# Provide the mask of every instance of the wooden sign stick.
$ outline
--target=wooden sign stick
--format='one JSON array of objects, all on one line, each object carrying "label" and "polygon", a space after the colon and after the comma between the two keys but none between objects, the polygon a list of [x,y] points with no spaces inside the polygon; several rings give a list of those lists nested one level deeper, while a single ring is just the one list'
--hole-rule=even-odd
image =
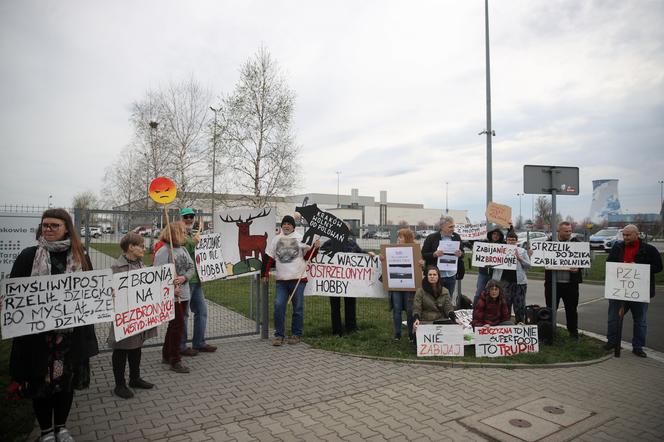
[{"label": "wooden sign stick", "polygon": [[317,247],[313,246],[310,250],[311,254],[306,263],[304,269],[302,273],[298,279],[297,283],[289,297],[287,303],[287,305],[292,302],[292,299],[300,283],[306,272],[307,267],[313,257],[315,251]]}]

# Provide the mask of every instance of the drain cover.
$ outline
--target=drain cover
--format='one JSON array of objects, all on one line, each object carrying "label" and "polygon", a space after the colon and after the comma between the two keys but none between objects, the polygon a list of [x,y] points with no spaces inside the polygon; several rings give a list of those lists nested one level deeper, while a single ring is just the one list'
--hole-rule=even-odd
[{"label": "drain cover", "polygon": [[544,409],[543,410],[551,414],[560,415],[565,413],[565,411],[563,408],[554,406],[546,406],[542,408]]},{"label": "drain cover", "polygon": [[510,419],[509,422],[512,426],[522,428],[527,428],[532,426],[532,425],[529,421],[522,419]]}]

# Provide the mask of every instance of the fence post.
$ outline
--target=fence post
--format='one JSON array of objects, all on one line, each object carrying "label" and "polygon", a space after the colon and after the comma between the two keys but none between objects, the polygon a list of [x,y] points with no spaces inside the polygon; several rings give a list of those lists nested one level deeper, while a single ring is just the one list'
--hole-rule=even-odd
[{"label": "fence post", "polygon": [[260,298],[261,333],[261,339],[268,339],[269,331],[269,300],[268,296],[269,280],[266,282],[259,276]]}]

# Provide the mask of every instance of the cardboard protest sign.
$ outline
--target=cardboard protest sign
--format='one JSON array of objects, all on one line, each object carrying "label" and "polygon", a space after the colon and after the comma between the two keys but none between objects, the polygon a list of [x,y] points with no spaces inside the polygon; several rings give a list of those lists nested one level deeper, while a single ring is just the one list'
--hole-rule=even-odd
[{"label": "cardboard protest sign", "polygon": [[115,312],[113,321],[114,333],[116,341],[126,338],[173,319],[174,315],[174,285],[173,281],[176,275],[174,264],[167,264],[157,267],[150,267],[113,274],[113,287],[115,291]]},{"label": "cardboard protest sign", "polygon": [[21,251],[25,248],[36,244],[36,232],[41,219],[41,214],[29,213],[22,213],[2,212],[0,215],[0,280],[9,277],[14,262]]},{"label": "cardboard protest sign", "polygon": [[113,311],[112,274],[111,269],[51,275],[3,279],[0,286],[2,297],[2,339],[54,330],[112,321]]},{"label": "cardboard protest sign", "polygon": [[486,223],[482,223],[478,224],[455,224],[455,233],[459,234],[462,240],[469,241],[486,240],[487,236],[487,228]]},{"label": "cardboard protest sign", "polygon": [[454,311],[455,315],[457,321],[461,321],[461,326],[463,330],[464,336],[464,345],[472,345],[474,342],[474,331],[471,325],[473,313],[473,309],[462,309]]},{"label": "cardboard protest sign", "polygon": [[588,242],[569,242],[535,241],[531,243],[531,249],[533,253],[531,257],[531,265],[534,266],[557,270],[567,270],[570,268],[591,268],[590,246]]},{"label": "cardboard protest sign", "polygon": [[505,227],[509,227],[512,221],[512,210],[510,206],[490,202],[487,207],[486,212],[486,217],[488,221],[499,225]]},{"label": "cardboard protest sign", "polygon": [[339,252],[333,255],[319,254],[311,259],[307,267],[307,272],[306,276],[308,280],[304,293],[305,296],[328,296],[381,298],[387,296],[380,279],[382,273],[379,257],[366,254]]},{"label": "cardboard protest sign", "polygon": [[228,277],[250,275],[260,271],[267,244],[275,235],[276,222],[273,208],[244,208],[242,209],[224,210],[214,213],[215,219],[223,222],[214,222],[214,231],[221,234],[221,247]]},{"label": "cardboard protest sign", "polygon": [[455,254],[457,250],[459,250],[460,245],[460,241],[440,240],[437,250],[441,250],[444,254],[437,258],[437,266],[439,270],[444,271],[451,271],[456,272],[458,264],[458,258]]},{"label": "cardboard protest sign", "polygon": [[416,331],[417,343],[417,357],[442,356],[447,356],[460,357],[464,356],[464,337],[463,328],[457,324],[443,325],[438,325],[420,324]]},{"label": "cardboard protest sign", "polygon": [[318,208],[316,204],[300,207],[296,207],[296,212],[301,214],[309,227],[303,236],[302,242],[312,245],[314,240],[315,235],[324,236],[331,240],[328,254],[334,254],[341,251],[344,243],[351,234],[344,221],[329,213]]},{"label": "cardboard protest sign", "polygon": [[225,278],[227,275],[227,270],[222,251],[222,236],[218,233],[208,234],[200,235],[200,239],[195,249],[195,261],[198,273],[199,279],[204,282]]},{"label": "cardboard protest sign", "polygon": [[477,357],[495,357],[512,356],[521,353],[535,353],[539,352],[539,347],[538,330],[537,325],[508,325],[506,326],[482,327],[476,327],[474,339],[475,345],[475,353]]},{"label": "cardboard protest sign", "polygon": [[407,244],[389,245],[383,244],[381,247],[381,253],[385,258],[382,262],[383,285],[385,290],[400,291],[415,291],[417,287],[420,287],[422,282],[421,253],[419,244]]},{"label": "cardboard protest sign", "polygon": [[650,264],[644,264],[606,262],[605,279],[605,287],[604,298],[612,300],[640,302],[650,303]]},{"label": "cardboard protest sign", "polygon": [[518,246],[496,243],[474,242],[473,247],[472,266],[477,267],[490,267],[499,269],[516,270],[517,266],[517,262],[516,255]]}]

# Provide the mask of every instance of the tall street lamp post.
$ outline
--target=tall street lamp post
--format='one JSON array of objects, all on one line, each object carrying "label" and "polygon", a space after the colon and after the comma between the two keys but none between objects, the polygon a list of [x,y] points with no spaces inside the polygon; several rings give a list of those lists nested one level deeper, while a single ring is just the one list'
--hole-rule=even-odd
[{"label": "tall street lamp post", "polygon": [[340,185],[339,187],[340,181],[340,177],[341,171],[336,171],[337,177],[337,208],[340,208]]},{"label": "tall street lamp post", "polygon": [[[155,121],[149,121],[150,133],[150,145],[152,155],[154,161],[155,155],[155,143],[156,133],[159,123]],[[149,166],[150,166],[148,157],[146,154],[146,164],[147,168],[146,173],[146,194],[150,195],[149,194],[150,170]],[[150,198],[146,198],[146,210],[149,204]],[[156,169],[154,172],[156,176]]]},{"label": "tall street lamp post", "polygon": [[[486,86],[486,113],[487,125],[485,130],[481,131],[478,135],[486,134],[486,184],[487,188],[486,195],[486,205],[488,206],[492,199],[492,137],[495,136],[495,132],[492,128],[491,123],[491,99],[490,76],[490,58],[489,35],[489,25],[488,4],[488,0],[485,0],[485,52]],[[487,228],[489,228],[489,223],[487,219]]]},{"label": "tall street lamp post", "polygon": [[216,109],[210,105],[210,109],[214,112],[213,143],[213,149],[212,172],[212,201],[211,205],[212,219],[212,226],[214,229],[214,220],[215,198],[215,188],[216,166],[216,159],[217,137],[217,119],[218,113],[221,109],[221,107]]},{"label": "tall street lamp post", "polygon": [[522,197],[525,195],[522,193],[518,193],[516,194],[519,198],[519,224],[521,224],[523,223],[522,214]]},{"label": "tall street lamp post", "polygon": [[447,215],[449,213],[448,204],[448,188],[449,182],[446,181],[446,191],[445,206],[446,208],[445,211]]}]

